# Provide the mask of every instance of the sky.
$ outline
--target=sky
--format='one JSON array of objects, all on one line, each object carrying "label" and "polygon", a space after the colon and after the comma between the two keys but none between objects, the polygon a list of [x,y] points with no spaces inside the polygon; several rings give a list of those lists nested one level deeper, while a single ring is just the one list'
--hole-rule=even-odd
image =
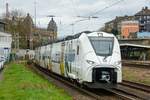
[{"label": "sky", "polygon": [[[30,13],[34,22],[35,15],[35,11],[34,6],[35,8],[35,1],[36,3],[36,23],[37,27],[47,28],[47,26],[51,18],[46,16],[51,15],[55,15],[54,20],[56,21],[58,28],[58,36],[64,36],[74,34],[83,31],[88,30],[95,31],[99,29],[104,26],[104,23],[110,21],[116,17],[116,16],[133,15],[142,9],[142,7],[148,6],[150,9],[150,0],[0,0],[0,15],[5,12],[5,6],[7,1],[9,4],[9,11],[17,9],[21,10],[25,13]],[[90,16],[94,16],[99,18],[86,18]],[[77,17],[79,16],[84,16],[82,17]]]}]

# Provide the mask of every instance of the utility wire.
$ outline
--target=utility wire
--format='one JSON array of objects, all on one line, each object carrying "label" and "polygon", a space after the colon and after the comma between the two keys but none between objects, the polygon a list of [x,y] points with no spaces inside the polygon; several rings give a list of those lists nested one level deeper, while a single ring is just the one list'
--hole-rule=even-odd
[{"label": "utility wire", "polygon": [[104,11],[105,10],[114,6],[122,2],[123,1],[125,0],[120,0],[118,1],[113,3],[99,10],[94,13],[90,14],[92,16]]}]

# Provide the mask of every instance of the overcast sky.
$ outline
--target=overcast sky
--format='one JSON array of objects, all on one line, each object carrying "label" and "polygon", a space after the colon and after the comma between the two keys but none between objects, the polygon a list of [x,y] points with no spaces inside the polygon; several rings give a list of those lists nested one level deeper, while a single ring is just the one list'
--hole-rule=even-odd
[{"label": "overcast sky", "polygon": [[[117,16],[132,15],[141,10],[143,8],[141,7],[148,6],[150,9],[150,0],[4,0],[0,0],[0,14],[4,13],[5,11],[5,5],[7,1],[9,4],[9,10],[19,9],[26,13],[30,13],[33,19],[35,17],[34,14],[34,2],[36,1],[37,15],[37,26],[47,28],[48,23],[50,20],[50,18],[46,16],[50,15],[54,15],[57,16],[53,19],[56,21],[58,28],[58,35],[60,36],[72,34],[72,31],[74,31],[74,33],[80,32],[86,30],[96,30],[105,25],[104,24],[104,23],[113,19]],[[96,16],[100,18],[87,20],[86,18],[79,18],[76,16]],[[75,22],[79,20],[85,20],[83,21]],[[70,24],[74,23],[74,27]],[[118,3],[116,3],[116,2],[118,1],[122,1]],[[108,8],[104,10],[102,10],[102,9],[104,8]],[[113,5],[112,7],[108,7],[111,5]],[[101,11],[97,13],[96,14],[97,11]]]}]

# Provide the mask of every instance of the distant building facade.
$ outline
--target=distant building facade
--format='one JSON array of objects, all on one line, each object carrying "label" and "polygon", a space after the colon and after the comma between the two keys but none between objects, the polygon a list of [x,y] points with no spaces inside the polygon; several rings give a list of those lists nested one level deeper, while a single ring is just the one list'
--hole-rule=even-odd
[{"label": "distant building facade", "polygon": [[105,23],[105,28],[106,32],[110,32],[116,35],[119,34],[121,34],[121,27],[122,23],[121,25],[122,21],[134,20],[134,16],[125,16],[127,15],[123,16],[118,17],[118,16],[113,20],[109,22]]},{"label": "distant building facade", "polygon": [[124,21],[138,21],[139,23],[139,31],[142,32],[150,32],[150,9],[147,8],[149,7],[145,7],[140,11],[135,14],[136,15],[130,16],[121,16],[117,17],[113,20],[109,22],[105,23],[105,30],[106,32],[110,32],[116,35],[120,35],[122,34],[121,27],[122,27],[121,25],[123,24],[120,24]]},{"label": "distant building facade", "polygon": [[124,38],[136,38],[136,34],[134,33],[139,32],[139,22],[137,21],[122,21],[121,26],[121,36]]},{"label": "distant building facade", "polygon": [[140,31],[141,32],[147,32],[145,31],[150,32],[150,9],[147,8],[149,7],[144,7],[146,8],[142,8],[142,10],[135,14],[135,19],[139,21]]},{"label": "distant building facade", "polygon": [[25,38],[26,40],[27,48],[29,49],[33,49],[33,33],[32,35],[33,31],[33,27],[34,27],[32,18],[31,17],[29,14],[29,12],[23,22],[23,23],[25,27],[24,26],[24,31],[26,34]]},{"label": "distant building facade", "polygon": [[[36,33],[37,33],[41,43],[42,44],[48,43],[52,41],[53,34],[50,34],[51,32],[44,28],[36,28]],[[35,35],[34,36],[35,38]],[[35,41],[36,41],[36,40],[35,39]],[[39,41],[39,40],[38,39],[38,41]]]}]

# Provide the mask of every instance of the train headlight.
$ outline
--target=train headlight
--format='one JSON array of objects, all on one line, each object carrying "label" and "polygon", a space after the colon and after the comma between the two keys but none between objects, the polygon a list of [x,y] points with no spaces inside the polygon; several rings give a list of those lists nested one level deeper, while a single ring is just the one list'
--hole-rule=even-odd
[{"label": "train headlight", "polygon": [[118,65],[122,64],[121,63],[121,61],[117,61],[113,64]]},{"label": "train headlight", "polygon": [[95,62],[90,60],[86,60],[87,63],[91,65],[94,65],[95,63]]}]

